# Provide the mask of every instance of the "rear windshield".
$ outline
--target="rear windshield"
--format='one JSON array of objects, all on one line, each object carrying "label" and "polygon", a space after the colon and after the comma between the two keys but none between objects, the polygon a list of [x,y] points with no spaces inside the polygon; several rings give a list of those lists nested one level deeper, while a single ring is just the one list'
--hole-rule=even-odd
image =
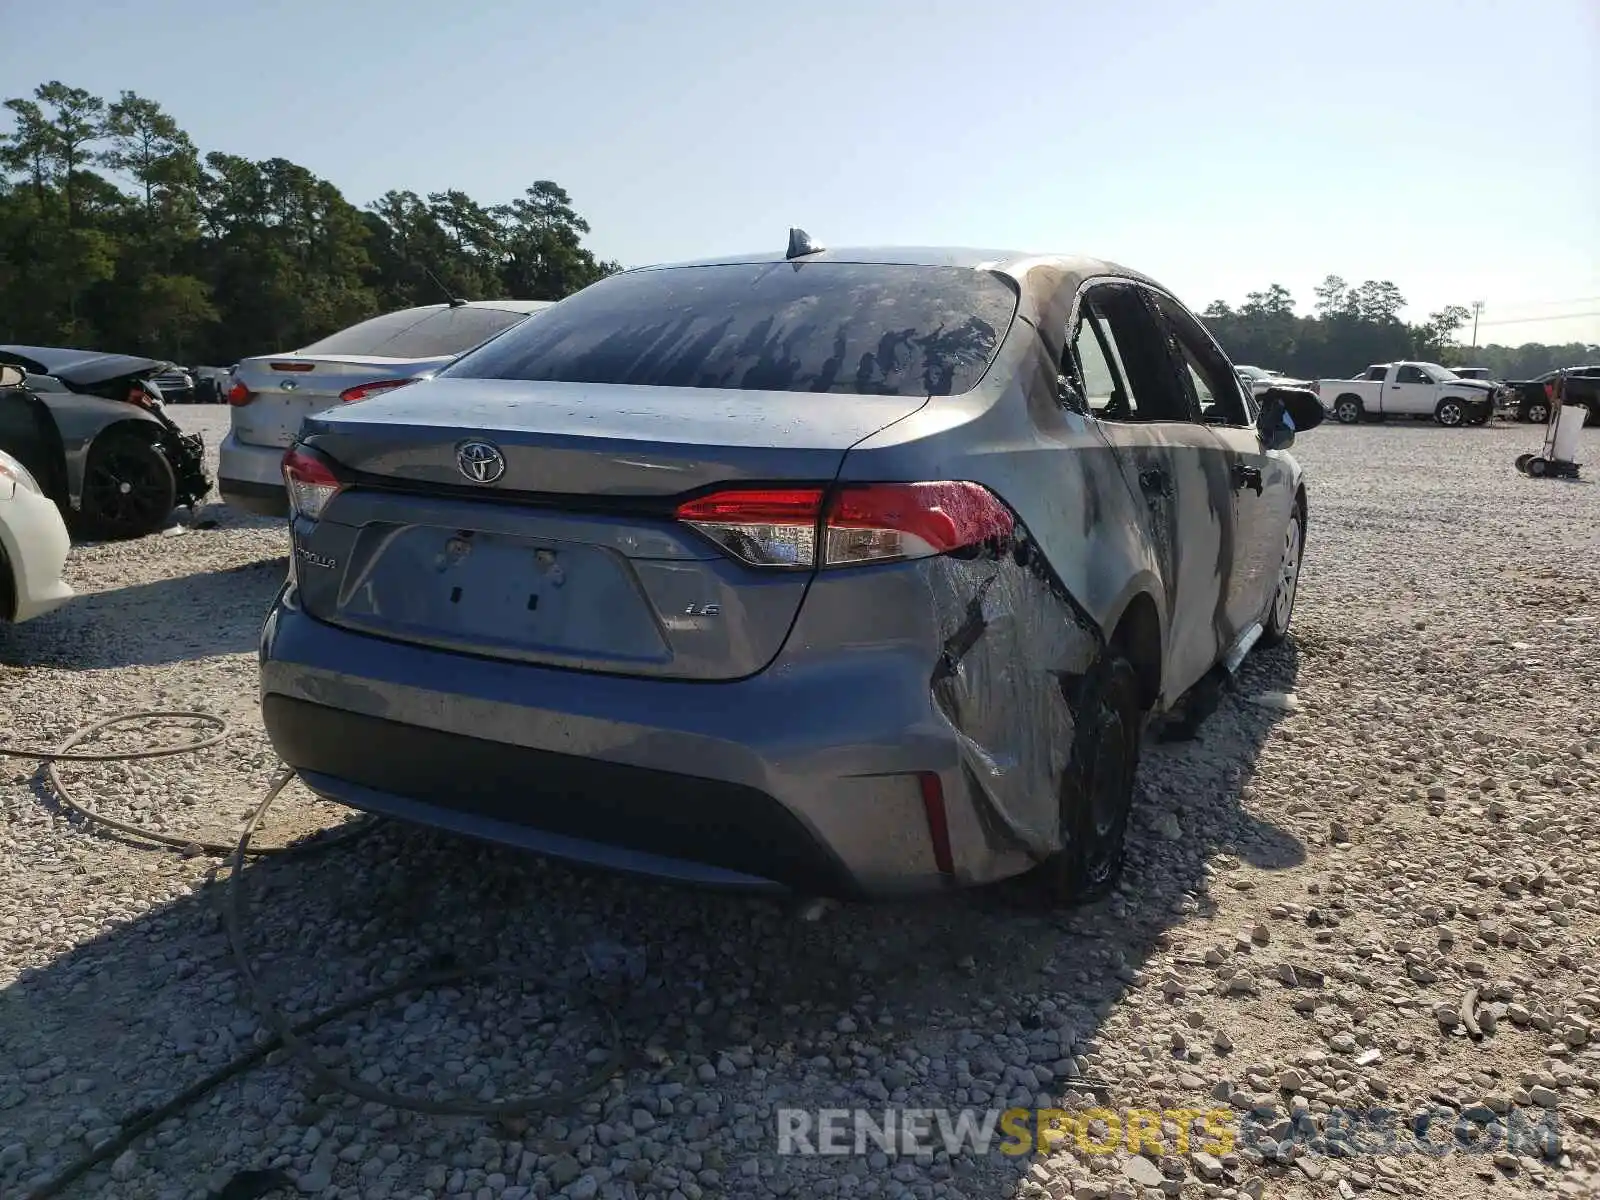
[{"label": "rear windshield", "polygon": [[986,371],[1015,314],[1017,298],[1012,286],[995,274],[962,268],[815,262],[723,265],[645,270],[610,277],[568,298],[519,329],[457,362],[443,373],[450,377],[879,395],[955,395],[972,389]]},{"label": "rear windshield", "polygon": [[467,307],[410,309],[384,315],[360,323],[303,348],[300,353],[311,355],[353,355],[404,358],[428,358],[458,355],[476,346],[522,320],[528,314],[487,307]]}]

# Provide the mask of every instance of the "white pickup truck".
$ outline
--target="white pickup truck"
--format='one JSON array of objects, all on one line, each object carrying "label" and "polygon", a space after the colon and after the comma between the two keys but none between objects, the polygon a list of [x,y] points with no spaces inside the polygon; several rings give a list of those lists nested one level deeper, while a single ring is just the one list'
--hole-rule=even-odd
[{"label": "white pickup truck", "polygon": [[1484,425],[1493,417],[1495,385],[1482,381],[1462,379],[1443,366],[1421,362],[1402,362],[1373,365],[1355,379],[1317,381],[1313,388],[1341,423],[1349,424],[1392,417],[1430,417],[1445,426]]}]

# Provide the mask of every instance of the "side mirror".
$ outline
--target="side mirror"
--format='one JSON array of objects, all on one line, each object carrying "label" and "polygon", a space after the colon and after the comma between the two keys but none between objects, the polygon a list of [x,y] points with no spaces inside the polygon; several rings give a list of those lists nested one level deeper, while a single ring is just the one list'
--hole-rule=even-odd
[{"label": "side mirror", "polygon": [[1327,413],[1317,395],[1305,389],[1272,387],[1263,393],[1257,427],[1266,449],[1277,450],[1290,448],[1298,434],[1306,432],[1322,423]]},{"label": "side mirror", "polygon": [[0,364],[0,387],[14,388],[23,387],[27,375],[21,367],[13,364]]}]

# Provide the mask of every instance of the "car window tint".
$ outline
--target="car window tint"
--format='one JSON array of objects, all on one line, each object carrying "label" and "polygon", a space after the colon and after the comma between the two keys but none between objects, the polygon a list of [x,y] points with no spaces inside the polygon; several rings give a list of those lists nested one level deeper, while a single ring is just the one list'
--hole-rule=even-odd
[{"label": "car window tint", "polygon": [[895,395],[953,395],[971,390],[987,370],[1014,318],[1018,297],[1011,282],[994,273],[961,268],[817,261],[804,263],[725,264],[641,270],[613,276],[577,293],[523,326],[456,362],[444,374],[452,377],[820,393]]},{"label": "car window tint", "polygon": [[1406,365],[1399,368],[1397,373],[1396,382],[1406,384],[1428,384],[1434,382],[1426,371],[1414,365]]},{"label": "car window tint", "polygon": [[1241,426],[1248,424],[1248,416],[1242,397],[1239,379],[1215,345],[1205,334],[1196,319],[1169,297],[1157,295],[1153,299],[1171,331],[1178,355],[1197,404],[1201,419],[1208,423]]},{"label": "car window tint", "polygon": [[1370,381],[1376,381],[1381,382],[1386,378],[1387,372],[1387,368],[1383,366],[1373,366],[1368,368],[1365,378]]},{"label": "car window tint", "polygon": [[351,327],[302,349],[301,353],[312,355],[353,355],[404,358],[431,358],[457,355],[469,350],[524,319],[526,314],[488,307],[464,306],[456,308],[413,309],[384,315]]}]

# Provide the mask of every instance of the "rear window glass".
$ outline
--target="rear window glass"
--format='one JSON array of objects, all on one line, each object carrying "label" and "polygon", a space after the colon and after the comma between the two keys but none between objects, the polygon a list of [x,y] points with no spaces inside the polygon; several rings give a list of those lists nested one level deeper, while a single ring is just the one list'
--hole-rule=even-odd
[{"label": "rear window glass", "polygon": [[1013,288],[998,275],[962,268],[815,262],[723,265],[645,270],[604,279],[541,314],[538,319],[455,363],[444,374],[452,377],[876,395],[954,395],[972,389],[987,369],[1015,314],[1017,299]]},{"label": "rear window glass", "polygon": [[355,325],[300,350],[307,355],[355,355],[403,358],[426,358],[458,355],[476,346],[522,320],[527,314],[486,307],[461,307],[453,309],[412,309],[383,315]]}]

